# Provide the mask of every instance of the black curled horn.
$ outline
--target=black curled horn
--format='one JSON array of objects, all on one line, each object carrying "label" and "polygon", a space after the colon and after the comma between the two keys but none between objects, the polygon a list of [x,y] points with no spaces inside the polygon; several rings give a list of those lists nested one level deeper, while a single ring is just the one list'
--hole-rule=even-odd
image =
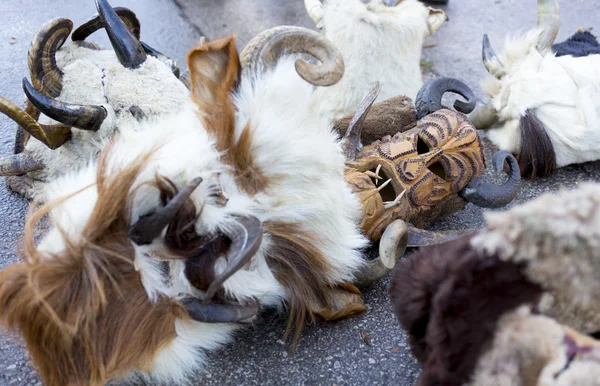
[{"label": "black curled horn", "polygon": [[129,232],[129,237],[136,245],[146,245],[151,244],[154,239],[158,237],[166,226],[170,224],[195,189],[199,186],[202,181],[202,177],[197,177],[191,181],[173,197],[166,206],[152,213],[140,217],[137,222],[130,227]]},{"label": "black curled horn", "polygon": [[505,161],[507,161],[510,169],[508,181],[501,185],[496,185],[484,181],[483,177],[473,178],[467,186],[463,190],[458,193],[463,199],[480,207],[487,208],[499,208],[504,206],[511,202],[515,197],[520,187],[521,178],[519,165],[516,159],[510,152],[504,151],[498,151],[493,156],[493,164],[497,173],[503,170]]},{"label": "black curled horn", "polygon": [[110,5],[107,0],[96,0],[96,5],[100,19],[101,19],[110,41],[120,63],[125,67],[131,69],[137,69],[146,59],[146,53],[140,42],[128,28],[115,11]]},{"label": "black curled horn", "polygon": [[232,227],[224,232],[232,242],[226,257],[228,263],[224,271],[217,275],[208,288],[205,294],[204,304],[208,305],[217,292],[221,289],[223,283],[230,277],[248,263],[258,250],[262,242],[263,229],[262,222],[257,218],[251,216],[241,217],[237,221],[233,223]]},{"label": "black curled horn", "polygon": [[442,102],[442,98],[445,93],[450,92],[457,93],[466,99],[466,101],[455,100],[454,108],[461,113],[467,114],[475,110],[476,102],[473,91],[467,85],[461,81],[453,78],[441,77],[430,81],[423,86],[417,95],[415,103],[415,107],[417,112],[417,119],[422,119],[423,117],[443,108]]}]

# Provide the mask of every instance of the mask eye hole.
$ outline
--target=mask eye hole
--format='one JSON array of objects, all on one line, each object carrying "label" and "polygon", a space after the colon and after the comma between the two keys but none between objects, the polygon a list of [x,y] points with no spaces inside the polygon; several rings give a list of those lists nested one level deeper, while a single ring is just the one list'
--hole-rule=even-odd
[{"label": "mask eye hole", "polygon": [[443,166],[440,162],[436,162],[434,163],[428,167],[431,172],[443,179],[446,180],[447,175]]},{"label": "mask eye hole", "polygon": [[425,154],[430,152],[430,149],[428,145],[419,137],[418,136],[417,143],[417,153],[420,155]]}]

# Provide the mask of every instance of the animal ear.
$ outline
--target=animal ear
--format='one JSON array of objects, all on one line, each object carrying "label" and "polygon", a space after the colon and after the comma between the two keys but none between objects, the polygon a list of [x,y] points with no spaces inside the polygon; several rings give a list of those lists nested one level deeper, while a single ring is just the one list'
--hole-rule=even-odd
[{"label": "animal ear", "polygon": [[210,106],[214,103],[222,102],[222,98],[228,98],[229,93],[234,89],[239,80],[241,67],[235,43],[236,35],[233,35],[208,42],[204,39],[202,44],[189,52],[187,56],[187,63],[190,74],[192,96],[197,104]]},{"label": "animal ear", "polygon": [[427,19],[428,30],[430,35],[434,34],[448,19],[447,16],[443,10],[430,7],[427,7],[429,12]]},{"label": "animal ear", "polygon": [[217,149],[222,152],[232,147],[234,141],[235,119],[233,105],[229,95],[235,90],[240,79],[241,66],[235,44],[236,35],[208,42],[203,40],[202,44],[189,52],[187,56],[187,62],[191,83],[190,87],[192,98],[199,108],[207,130],[217,139]]}]

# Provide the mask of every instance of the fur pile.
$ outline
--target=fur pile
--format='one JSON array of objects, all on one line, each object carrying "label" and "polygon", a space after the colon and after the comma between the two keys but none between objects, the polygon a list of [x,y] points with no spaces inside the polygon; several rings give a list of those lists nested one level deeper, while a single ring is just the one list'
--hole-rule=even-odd
[{"label": "fur pile", "polygon": [[424,248],[397,265],[389,290],[392,306],[403,329],[408,332],[413,353],[424,366],[418,385],[529,385],[533,386],[568,385],[598,385],[600,370],[600,343],[576,331],[587,333],[598,331],[598,268],[600,264],[599,202],[600,184],[586,184],[575,190],[546,195],[506,212],[486,214],[487,226],[483,230],[437,246]]},{"label": "fur pile", "polygon": [[309,14],[318,27],[323,29],[323,34],[341,51],[345,64],[345,74],[341,81],[333,86],[317,90],[318,100],[321,112],[333,120],[338,119],[355,112],[361,101],[377,81],[381,83],[381,91],[376,101],[383,101],[399,95],[405,95],[414,101],[418,92],[423,85],[421,69],[420,65],[424,40],[442,26],[446,19],[444,12],[427,7],[417,0],[404,0],[391,7],[380,0],[373,0],[365,4],[359,0],[326,0],[322,6],[319,1],[309,0],[305,2]]}]

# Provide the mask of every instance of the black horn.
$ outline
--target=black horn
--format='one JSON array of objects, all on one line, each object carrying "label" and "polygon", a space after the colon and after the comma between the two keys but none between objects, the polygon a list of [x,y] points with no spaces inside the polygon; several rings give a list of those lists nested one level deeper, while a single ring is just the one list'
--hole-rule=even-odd
[{"label": "black horn", "polygon": [[258,302],[254,301],[247,305],[241,305],[219,304],[212,303],[208,304],[203,304],[199,299],[193,298],[187,298],[182,300],[182,303],[188,314],[195,321],[206,323],[232,323],[239,322],[254,316],[260,311],[260,306]]},{"label": "black horn", "polygon": [[257,251],[261,244],[263,231],[262,227],[262,223],[258,218],[251,216],[240,218],[231,229],[229,229],[224,232],[231,240],[231,245],[227,254],[227,266],[224,271],[215,278],[207,290],[205,295],[204,304],[208,304],[217,292],[220,290],[223,283],[236,272],[240,270],[244,265],[248,263]]},{"label": "black horn", "polygon": [[162,231],[176,216],[179,211],[184,205],[186,201],[203,180],[200,176],[191,181],[179,192],[172,199],[165,207],[160,209],[153,213],[140,217],[138,221],[129,228],[129,238],[138,245],[144,245],[151,244],[154,239],[160,235]]},{"label": "black horn", "polygon": [[121,64],[125,67],[131,69],[137,69],[146,59],[146,54],[144,49],[139,41],[131,32],[115,11],[106,0],[96,0],[96,6],[100,17],[103,23],[114,50]]},{"label": "black horn", "polygon": [[504,164],[507,160],[510,169],[508,181],[501,185],[495,185],[484,181],[483,177],[479,177],[472,179],[468,185],[463,190],[459,192],[459,196],[465,200],[483,208],[497,208],[505,206],[514,199],[520,187],[521,177],[518,163],[514,156],[509,152],[505,151],[498,151],[493,156],[493,163],[496,171],[500,172],[504,169]]},{"label": "black horn", "polygon": [[466,101],[455,100],[454,108],[461,113],[467,114],[473,111],[476,105],[476,101],[473,92],[466,84],[459,80],[446,77],[440,77],[426,83],[421,89],[416,97],[415,106],[417,113],[417,119],[422,119],[423,117],[443,108],[442,102],[442,98],[445,93],[450,92],[457,93],[466,99]]},{"label": "black horn", "polygon": [[89,105],[81,105],[65,103],[49,97],[36,90],[28,80],[24,77],[23,82],[23,89],[28,98],[34,106],[44,114],[53,119],[66,125],[78,128],[82,130],[96,131],[99,129],[107,115],[107,111],[103,106]]},{"label": "black horn", "polygon": [[[82,41],[98,30],[105,27],[104,23],[100,16],[97,14],[93,16],[86,22],[74,30],[71,37],[73,41]],[[121,19],[126,25],[129,30],[136,38],[138,41],[140,38],[141,28],[141,24],[135,13],[129,9],[124,7],[114,7],[113,10]]]}]

